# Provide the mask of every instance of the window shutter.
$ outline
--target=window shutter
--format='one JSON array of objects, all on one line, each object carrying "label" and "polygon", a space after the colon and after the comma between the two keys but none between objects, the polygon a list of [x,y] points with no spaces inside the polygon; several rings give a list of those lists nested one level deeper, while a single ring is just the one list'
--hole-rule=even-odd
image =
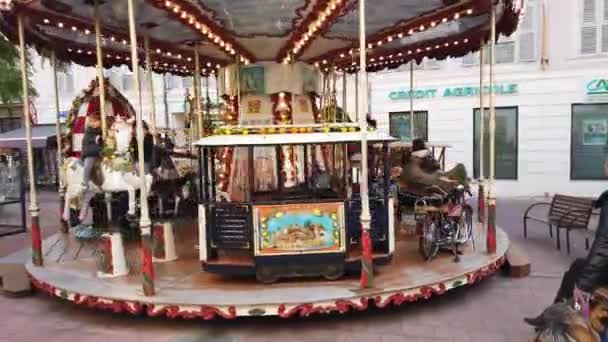
[{"label": "window shutter", "polygon": [[608,0],[603,0],[603,13],[602,36],[602,52],[608,52]]},{"label": "window shutter", "polygon": [[193,77],[183,77],[182,80],[182,84],[183,88],[192,88],[194,83],[193,81]]},{"label": "window shutter", "polygon": [[463,66],[473,66],[477,64],[478,64],[479,57],[479,53],[477,52],[473,53],[470,53],[462,57],[462,62]]},{"label": "window shutter", "polygon": [[596,0],[583,0],[583,24],[592,24],[596,22],[596,15],[595,4]]},{"label": "window shutter", "polygon": [[521,26],[519,30],[518,46],[519,44],[518,58],[520,62],[535,61],[536,57],[536,24],[538,16],[534,3],[531,2],[527,4],[526,12]]},{"label": "window shutter", "polygon": [[596,53],[596,42],[597,30],[595,26],[588,27],[582,27],[581,46],[581,54],[592,54]]},{"label": "window shutter", "polygon": [[[604,23],[602,26],[602,52],[608,52],[608,23]],[[608,1],[605,2],[608,3]]]},{"label": "window shutter", "polygon": [[581,39],[581,54],[595,54],[597,51],[597,36],[598,32],[596,24],[596,0],[583,0],[582,16]]},{"label": "window shutter", "polygon": [[424,68],[427,69],[431,70],[432,69],[440,69],[441,65],[441,62],[435,59],[427,59],[429,58],[425,59],[425,63]]},{"label": "window shutter", "polygon": [[496,57],[495,62],[498,64],[507,63],[511,63],[515,62],[515,43],[512,41],[502,42],[496,45]]},{"label": "window shutter", "polygon": [[534,32],[524,32],[519,34],[519,61],[534,61],[536,56],[535,55],[536,50],[535,43],[535,36]]}]

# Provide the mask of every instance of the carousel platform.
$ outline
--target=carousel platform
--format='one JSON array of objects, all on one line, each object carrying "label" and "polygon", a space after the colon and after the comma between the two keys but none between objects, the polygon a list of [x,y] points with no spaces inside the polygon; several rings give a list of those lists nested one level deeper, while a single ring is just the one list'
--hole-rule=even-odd
[{"label": "carousel platform", "polygon": [[45,240],[43,246],[45,267],[35,267],[28,261],[26,268],[35,287],[57,298],[92,308],[152,316],[164,316],[172,318],[232,319],[245,316],[278,316],[283,318],[333,312],[363,311],[373,306],[382,308],[430,298],[455,288],[472,284],[496,272],[504,262],[509,243],[507,235],[503,230],[497,229],[497,254],[489,255],[484,250],[485,236],[477,236],[477,252],[470,245],[463,249],[460,262],[456,263],[450,253],[439,253],[431,262],[425,262],[418,253],[415,239],[398,239],[393,260],[389,265],[377,267],[373,288],[363,290],[359,289],[359,280],[357,274],[335,281],[312,279],[288,280],[269,285],[257,283],[255,279],[227,278],[203,272],[198,258],[194,229],[177,229],[176,235],[179,257],[177,261],[154,264],[156,296],[144,296],[141,284],[139,242],[126,243],[125,251],[131,275],[121,277],[100,279],[96,275],[95,245],[91,243],[81,243],[72,236],[59,233]]}]

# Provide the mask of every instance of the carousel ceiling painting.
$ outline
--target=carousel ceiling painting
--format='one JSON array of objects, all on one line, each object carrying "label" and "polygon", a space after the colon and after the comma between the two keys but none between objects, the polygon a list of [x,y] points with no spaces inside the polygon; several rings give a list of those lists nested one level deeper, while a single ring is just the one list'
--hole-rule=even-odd
[{"label": "carousel ceiling painting", "polygon": [[[286,64],[298,61],[314,64],[325,71],[332,67],[349,72],[358,71],[358,6],[355,0],[136,0],[136,8],[141,60],[145,64],[143,41],[148,40],[155,71],[189,75],[195,70],[194,49],[198,49],[202,75],[214,74],[217,69],[233,63],[249,64],[261,61],[273,61]],[[375,0],[366,8],[366,23],[368,72],[397,67],[412,60],[419,62],[425,57],[439,59],[462,56],[478,49],[481,44],[489,39],[491,0],[441,0],[409,1]],[[54,49],[62,60],[89,66],[95,65],[95,10],[99,15],[104,67],[129,65],[129,51],[127,2],[122,0],[96,0],[75,0],[0,0],[0,27],[5,35],[16,43],[16,17],[20,10],[26,13],[26,42],[41,51]],[[523,0],[496,0],[497,35],[509,35],[514,32],[524,11]]]}]

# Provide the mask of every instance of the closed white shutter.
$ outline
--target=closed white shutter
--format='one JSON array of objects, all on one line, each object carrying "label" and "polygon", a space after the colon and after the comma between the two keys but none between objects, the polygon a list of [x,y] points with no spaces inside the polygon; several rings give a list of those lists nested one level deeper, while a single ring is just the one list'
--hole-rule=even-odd
[{"label": "closed white shutter", "polygon": [[193,77],[183,77],[182,80],[182,84],[183,88],[192,88],[193,86]]},{"label": "closed white shutter", "polygon": [[133,77],[131,73],[127,74],[123,74],[122,77],[122,90],[125,91],[131,91],[133,88]]},{"label": "closed white shutter", "polygon": [[440,69],[441,65],[441,62],[435,59],[430,59],[426,58],[424,64],[425,62],[424,68],[427,69]]},{"label": "closed white shutter", "polygon": [[479,60],[479,53],[477,52],[473,53],[470,53],[462,57],[462,62],[463,66],[473,66],[478,64]]},{"label": "closed white shutter", "polygon": [[65,94],[72,94],[74,91],[74,81],[70,66],[65,71],[57,73],[57,77],[58,89],[60,93]]},{"label": "closed white shutter", "polygon": [[534,2],[530,1],[526,6],[526,12],[519,30],[519,37],[518,41],[519,47],[518,57],[519,61],[535,61],[536,57],[536,32],[538,12]]},{"label": "closed white shutter", "polygon": [[597,51],[597,38],[598,32],[597,28],[596,11],[596,0],[582,0],[582,17],[581,24],[582,22],[581,33],[581,54],[595,54]]},{"label": "closed white shutter", "polygon": [[496,64],[511,63],[515,62],[515,41],[503,41],[496,44],[496,57],[495,62]]},{"label": "closed white shutter", "polygon": [[603,14],[602,35],[602,52],[608,52],[608,0],[603,0]]}]

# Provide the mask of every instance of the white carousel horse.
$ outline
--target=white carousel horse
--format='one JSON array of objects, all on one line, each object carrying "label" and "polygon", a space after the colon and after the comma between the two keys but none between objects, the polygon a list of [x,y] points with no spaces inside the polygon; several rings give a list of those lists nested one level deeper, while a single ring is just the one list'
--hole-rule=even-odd
[{"label": "white carousel horse", "polygon": [[[113,153],[108,159],[99,162],[98,169],[94,169],[89,186],[90,191],[83,192],[82,185],[84,168],[78,158],[69,158],[64,162],[66,191],[63,219],[69,222],[70,203],[75,200],[81,204],[80,221],[84,219],[87,213],[89,200],[96,193],[102,193],[110,194],[114,192],[127,191],[129,199],[128,210],[128,215],[134,216],[136,205],[135,191],[140,189],[142,183],[131,157],[130,146],[133,134],[133,119],[126,121],[118,118],[112,125],[108,136],[115,146]],[[151,174],[145,176],[146,185],[149,195],[153,178]]]}]

